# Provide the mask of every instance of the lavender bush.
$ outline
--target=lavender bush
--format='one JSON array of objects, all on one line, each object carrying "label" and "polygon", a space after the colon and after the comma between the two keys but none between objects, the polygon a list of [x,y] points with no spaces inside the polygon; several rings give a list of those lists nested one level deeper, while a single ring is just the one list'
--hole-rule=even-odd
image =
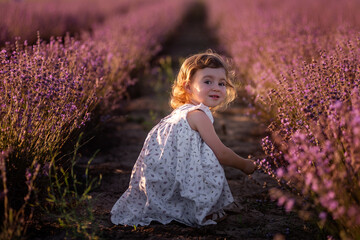
[{"label": "lavender bush", "polygon": [[269,126],[269,136],[263,140],[263,147],[268,157],[260,162],[264,170],[274,177],[287,184],[290,189],[295,187],[296,193],[303,197],[299,202],[294,195],[277,191],[273,192],[274,197],[289,210],[298,203],[305,210],[309,205],[304,203],[304,198],[310,203],[312,210],[318,212],[321,225],[326,227],[331,221],[335,221],[336,231],[331,233],[344,239],[360,237],[360,225],[355,216],[359,216],[359,176],[356,170],[360,165],[357,147],[360,137],[356,132],[358,115],[360,52],[359,16],[356,11],[360,3],[352,0],[342,2],[332,1],[268,1],[229,1],[219,4],[215,1],[207,1],[210,19],[209,24],[215,28],[223,45],[233,57],[238,67],[245,89],[262,117],[271,122]]},{"label": "lavender bush", "polygon": [[[192,0],[179,0],[175,1],[157,0],[148,5],[130,12],[124,15],[115,16],[109,19],[104,23],[105,27],[102,25],[94,26],[93,34],[85,34],[81,37],[86,41],[95,41],[94,44],[98,50],[105,53],[103,55],[106,59],[106,66],[110,68],[107,84],[108,86],[107,91],[110,92],[110,96],[116,96],[115,98],[119,99],[118,95],[122,95],[127,86],[133,84],[134,80],[130,78],[129,73],[133,70],[140,66],[145,66],[149,59],[161,50],[161,44],[175,29],[191,4]],[[108,98],[102,103],[107,102],[105,108],[109,109],[115,106]]]},{"label": "lavender bush", "polygon": [[23,197],[23,202],[16,209],[12,207],[11,200],[14,200],[9,197],[9,192],[10,190],[8,182],[8,177],[9,173],[8,169],[9,165],[7,163],[9,155],[13,149],[8,149],[0,152],[0,170],[2,187],[2,191],[0,194],[0,200],[4,202],[2,208],[3,216],[1,216],[2,223],[0,235],[0,239],[12,239],[17,238],[21,236],[26,232],[27,226],[26,220],[31,219],[33,212],[32,208],[29,213],[27,210],[31,195],[34,189],[35,181],[39,173],[40,169],[40,164],[37,164],[37,159],[35,159],[30,167],[26,170],[25,179],[25,184],[26,188],[27,188]]},{"label": "lavender bush", "polygon": [[[152,56],[160,50],[161,44],[182,19],[191,1],[169,1],[159,0],[138,8],[126,14],[111,17],[102,24],[94,26],[92,33],[83,34],[81,40],[76,40],[68,36],[64,38],[53,38],[48,42],[42,42],[39,36],[37,44],[30,46],[25,42],[5,46],[0,53],[0,113],[0,150],[12,149],[7,157],[2,160],[5,164],[1,171],[5,177],[1,181],[1,194],[6,196],[15,212],[25,208],[34,189],[25,184],[30,171],[36,166],[37,172],[39,167],[46,172],[49,160],[61,157],[60,149],[70,137],[75,138],[79,134],[81,129],[89,120],[94,108],[101,103],[107,102],[112,98],[121,99],[129,85],[135,82],[130,76],[131,71],[148,62]],[[27,222],[24,215],[21,221],[9,221],[9,215],[4,215],[3,220],[3,232],[12,228],[6,223],[10,223],[24,230]],[[34,183],[38,175],[32,174]],[[19,236],[22,232],[18,230],[15,235]]]},{"label": "lavender bush", "polygon": [[124,0],[120,1],[114,0],[107,0],[103,1],[95,0],[80,0],[72,1],[68,0],[50,1],[29,1],[10,1],[0,2],[0,46],[3,46],[6,41],[14,42],[15,37],[20,37],[31,43],[36,43],[36,32],[39,31],[43,38],[49,39],[52,36],[63,36],[67,32],[75,33],[81,31],[85,31],[90,30],[93,24],[98,22],[102,22],[110,16],[118,14],[125,13],[146,3],[144,0]]},{"label": "lavender bush", "polygon": [[[333,219],[339,224],[331,229],[343,238],[358,238],[360,227],[360,207],[358,203],[360,198],[360,180],[359,176],[360,164],[360,140],[359,136],[360,122],[360,106],[359,89],[357,87],[352,91],[350,101],[345,103],[338,101],[331,105],[326,116],[320,118],[317,124],[311,124],[311,131],[302,130],[296,131],[293,135],[285,154],[285,158],[289,164],[286,168],[279,168],[276,176],[281,177],[298,189],[301,189],[302,196],[312,196],[315,205],[321,206],[317,208],[322,225],[328,219]],[[296,200],[290,196],[289,198],[283,198],[284,203]],[[303,204],[303,202],[298,202],[298,204]]]}]

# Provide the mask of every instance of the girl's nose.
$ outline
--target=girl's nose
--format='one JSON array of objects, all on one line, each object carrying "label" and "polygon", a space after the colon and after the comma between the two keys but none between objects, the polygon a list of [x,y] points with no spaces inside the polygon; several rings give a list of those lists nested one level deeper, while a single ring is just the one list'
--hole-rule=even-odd
[{"label": "girl's nose", "polygon": [[217,85],[219,84],[214,84],[212,89],[215,91],[219,91],[220,89],[221,88]]}]

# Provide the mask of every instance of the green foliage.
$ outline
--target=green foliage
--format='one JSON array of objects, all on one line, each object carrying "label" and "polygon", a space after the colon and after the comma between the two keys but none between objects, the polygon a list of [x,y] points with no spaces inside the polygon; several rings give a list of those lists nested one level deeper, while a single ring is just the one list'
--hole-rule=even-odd
[{"label": "green foliage", "polygon": [[158,61],[159,67],[155,70],[157,70],[157,81],[155,81],[152,87],[156,93],[158,98],[164,98],[164,96],[167,100],[168,98],[167,94],[164,94],[164,91],[166,91],[171,88],[168,86],[171,86],[175,78],[175,76],[172,65],[172,60],[170,56],[166,56],[159,59],[159,63]]},{"label": "green foliage", "polygon": [[49,171],[49,178],[50,184],[47,191],[46,205],[44,209],[52,218],[58,222],[59,226],[65,230],[68,237],[73,238],[99,239],[96,235],[96,227],[91,225],[95,219],[92,206],[92,197],[89,195],[90,191],[100,185],[102,177],[89,179],[89,167],[97,152],[94,155],[87,163],[87,166],[85,172],[85,183],[82,183],[74,171],[74,167],[76,163],[77,153],[80,146],[81,133],[79,140],[76,144],[70,168],[66,170],[61,166],[57,166],[54,160],[51,161],[51,165]]},{"label": "green foliage", "polygon": [[152,127],[157,123],[158,115],[155,111],[151,110],[149,110],[149,118],[148,118],[142,122],[143,127],[147,130],[151,130]]},{"label": "green foliage", "polygon": [[151,89],[155,92],[156,96],[156,100],[157,104],[164,106],[156,110],[149,110],[148,117],[142,121],[143,126],[147,130],[149,130],[159,121],[157,120],[166,114],[159,109],[165,109],[168,104],[169,97],[170,93],[169,90],[176,76],[175,76],[173,68],[173,61],[171,56],[166,56],[158,59],[157,65],[154,69],[155,73],[152,79],[150,79],[150,85]]},{"label": "green foliage", "polygon": [[171,56],[167,56],[163,58],[162,57],[159,61],[160,67],[160,72],[168,83],[172,84],[175,78],[175,77],[172,65],[172,61]]}]

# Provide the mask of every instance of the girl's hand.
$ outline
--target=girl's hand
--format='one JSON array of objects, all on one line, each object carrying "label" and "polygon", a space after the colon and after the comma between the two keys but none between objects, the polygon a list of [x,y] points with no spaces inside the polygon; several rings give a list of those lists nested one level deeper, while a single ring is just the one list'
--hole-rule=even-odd
[{"label": "girl's hand", "polygon": [[254,161],[249,159],[245,159],[245,165],[243,169],[242,170],[245,174],[249,174],[248,175],[253,173],[255,171],[256,167],[256,165]]}]

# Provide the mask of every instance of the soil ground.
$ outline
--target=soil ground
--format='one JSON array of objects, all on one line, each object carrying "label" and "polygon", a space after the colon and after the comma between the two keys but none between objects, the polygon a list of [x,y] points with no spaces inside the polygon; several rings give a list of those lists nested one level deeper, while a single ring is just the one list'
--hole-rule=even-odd
[{"label": "soil ground", "polygon": [[[152,71],[147,71],[139,78],[139,82],[130,89],[130,98],[124,102],[123,109],[114,114],[103,129],[101,135],[97,136],[95,140],[101,150],[100,154],[94,159],[90,170],[92,175],[102,174],[103,178],[100,187],[91,193],[95,200],[94,211],[96,220],[93,224],[99,227],[99,234],[102,239],[245,239],[315,239],[318,233],[316,228],[297,217],[296,213],[292,212],[288,213],[269,198],[269,188],[278,187],[277,182],[264,173],[257,171],[250,177],[235,169],[224,167],[227,179],[237,205],[230,206],[227,210],[228,217],[223,221],[215,225],[198,228],[189,227],[175,222],[165,225],[154,223],[145,227],[135,227],[115,226],[110,221],[110,211],[114,203],[128,187],[131,171],[150,128],[171,111],[168,105],[170,83],[154,74],[156,67],[166,57],[171,57],[174,69],[179,69],[179,59],[210,48],[221,53],[225,53],[218,46],[216,40],[210,35],[205,23],[206,16],[203,7],[198,4],[189,14],[170,40],[165,45],[161,53],[153,60]],[[241,156],[246,157],[250,155],[255,159],[262,157],[261,140],[265,133],[265,126],[247,114],[249,110],[243,102],[237,101],[225,111],[215,115],[215,129],[223,142]]]}]

